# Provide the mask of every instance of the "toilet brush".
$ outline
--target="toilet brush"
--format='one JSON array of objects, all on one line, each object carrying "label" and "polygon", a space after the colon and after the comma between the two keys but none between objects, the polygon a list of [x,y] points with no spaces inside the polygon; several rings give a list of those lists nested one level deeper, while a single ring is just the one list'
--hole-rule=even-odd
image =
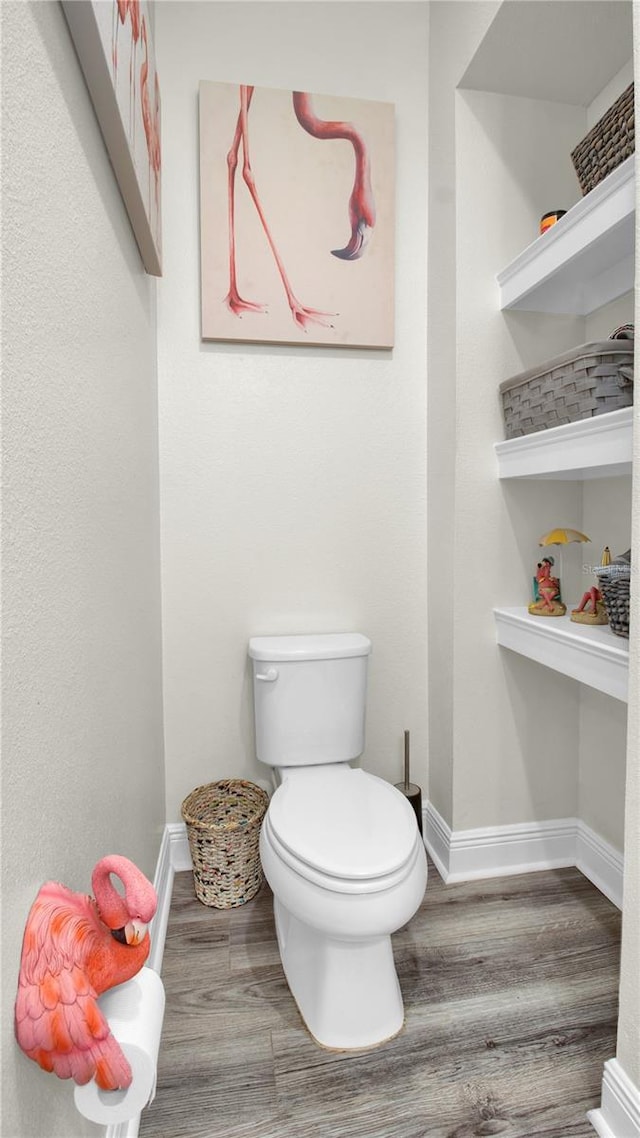
[{"label": "toilet brush", "polygon": [[421,788],[417,785],[410,782],[410,731],[404,730],[404,781],[395,785],[407,798],[415,813],[418,827],[421,836],[423,832],[422,819],[422,803]]}]

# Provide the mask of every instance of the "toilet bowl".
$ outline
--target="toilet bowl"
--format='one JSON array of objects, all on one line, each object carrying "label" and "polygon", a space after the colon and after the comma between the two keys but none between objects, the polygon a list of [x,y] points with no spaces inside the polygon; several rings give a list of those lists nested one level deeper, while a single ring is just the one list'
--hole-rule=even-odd
[{"label": "toilet bowl", "polygon": [[357,768],[324,766],[281,771],[283,781],[273,797],[261,831],[260,852],[265,875],[273,891],[277,938],[284,972],[303,1019],[313,1038],[324,1047],[344,1050],[373,1047],[395,1036],[403,1026],[403,1003],[393,958],[390,935],[412,918],[424,896],[427,875],[425,851],[412,810],[403,795],[390,784]]},{"label": "toilet bowl", "polygon": [[318,1043],[332,1049],[349,1050],[376,1046],[400,1032],[405,1015],[392,952],[391,935],[411,919],[424,897],[427,875],[426,856],[414,813],[405,796],[390,783],[349,764],[363,753],[366,685],[370,640],[358,633],[252,638],[248,647],[253,667],[257,759],[273,768],[277,785],[261,829],[260,850],[263,870],[273,892],[277,938],[285,976],[307,1028]]}]

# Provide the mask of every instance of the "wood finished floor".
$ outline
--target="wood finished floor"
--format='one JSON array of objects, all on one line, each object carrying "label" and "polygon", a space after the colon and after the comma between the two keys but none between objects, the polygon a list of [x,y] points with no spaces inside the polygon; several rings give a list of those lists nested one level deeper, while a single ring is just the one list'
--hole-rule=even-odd
[{"label": "wood finished floor", "polygon": [[603,1063],[615,1055],[620,924],[620,913],[574,868],[445,886],[431,864],[427,892],[419,913],[392,938],[407,1020],[401,1036],[373,1051],[342,1054],[321,1050],[307,1035],[283,976],[276,944],[271,895],[266,883],[254,901],[226,913],[205,907],[194,897],[191,873],[176,874],[162,971],[167,997],[155,1102],[143,1113],[139,1138],[472,1138],[496,1134],[504,1138],[595,1138],[584,1114],[599,1103]]}]

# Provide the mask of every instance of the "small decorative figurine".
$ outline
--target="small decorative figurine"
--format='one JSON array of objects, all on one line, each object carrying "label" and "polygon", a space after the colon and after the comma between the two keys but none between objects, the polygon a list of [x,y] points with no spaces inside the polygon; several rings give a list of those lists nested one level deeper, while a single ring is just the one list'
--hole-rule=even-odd
[{"label": "small decorative figurine", "polygon": [[578,606],[571,610],[570,619],[573,621],[593,625],[603,625],[608,623],[608,619],[600,590],[595,586],[593,586],[585,592]]},{"label": "small decorative figurine", "polygon": [[[597,586],[593,586],[585,592],[578,606],[571,611],[570,619],[575,622],[593,625],[603,625],[608,623],[608,618],[602,594]],[[611,562],[611,557],[608,545],[602,553],[601,566],[608,566]]]},{"label": "small decorative figurine", "polygon": [[552,211],[545,213],[540,220],[539,232],[541,235],[554,225],[566,214],[567,210],[552,210]]},{"label": "small decorative figurine", "polygon": [[531,615],[552,617],[563,616],[566,612],[566,607],[561,599],[559,578],[551,575],[551,570],[555,563],[553,556],[546,556],[538,563],[534,583],[534,602],[528,605],[528,610]]},{"label": "small decorative figurine", "polygon": [[[555,563],[554,557],[547,555],[539,562],[533,584],[534,602],[528,606],[529,613],[536,616],[557,617],[565,615],[567,609],[561,598],[561,585],[562,571],[556,576],[551,576],[551,569]],[[574,529],[559,527],[553,529],[541,537],[538,544],[542,547],[558,546],[560,558],[562,546],[573,543],[591,541],[586,535]]]},{"label": "small decorative figurine", "polygon": [[[132,862],[118,854],[104,857],[95,867],[91,878],[95,898],[76,893],[55,882],[44,883],[31,908],[25,928],[15,1010],[15,1034],[22,1051],[46,1070],[84,1085],[93,1078],[102,1090],[125,1088],[131,1084],[131,1068],[96,1001],[101,993],[132,978],[143,966],[151,949],[147,926],[156,912],[157,898],[153,886]],[[115,888],[109,874],[119,877],[124,887],[124,897]]]}]

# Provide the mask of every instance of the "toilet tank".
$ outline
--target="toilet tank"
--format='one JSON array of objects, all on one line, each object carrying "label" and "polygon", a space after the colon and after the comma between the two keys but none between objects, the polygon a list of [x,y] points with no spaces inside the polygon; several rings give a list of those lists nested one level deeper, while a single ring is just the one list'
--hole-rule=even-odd
[{"label": "toilet tank", "polygon": [[355,633],[257,637],[249,639],[249,653],[253,667],[254,708],[257,758],[272,767],[313,765],[346,762],[361,755],[364,749],[367,670],[371,644],[367,637]]}]

